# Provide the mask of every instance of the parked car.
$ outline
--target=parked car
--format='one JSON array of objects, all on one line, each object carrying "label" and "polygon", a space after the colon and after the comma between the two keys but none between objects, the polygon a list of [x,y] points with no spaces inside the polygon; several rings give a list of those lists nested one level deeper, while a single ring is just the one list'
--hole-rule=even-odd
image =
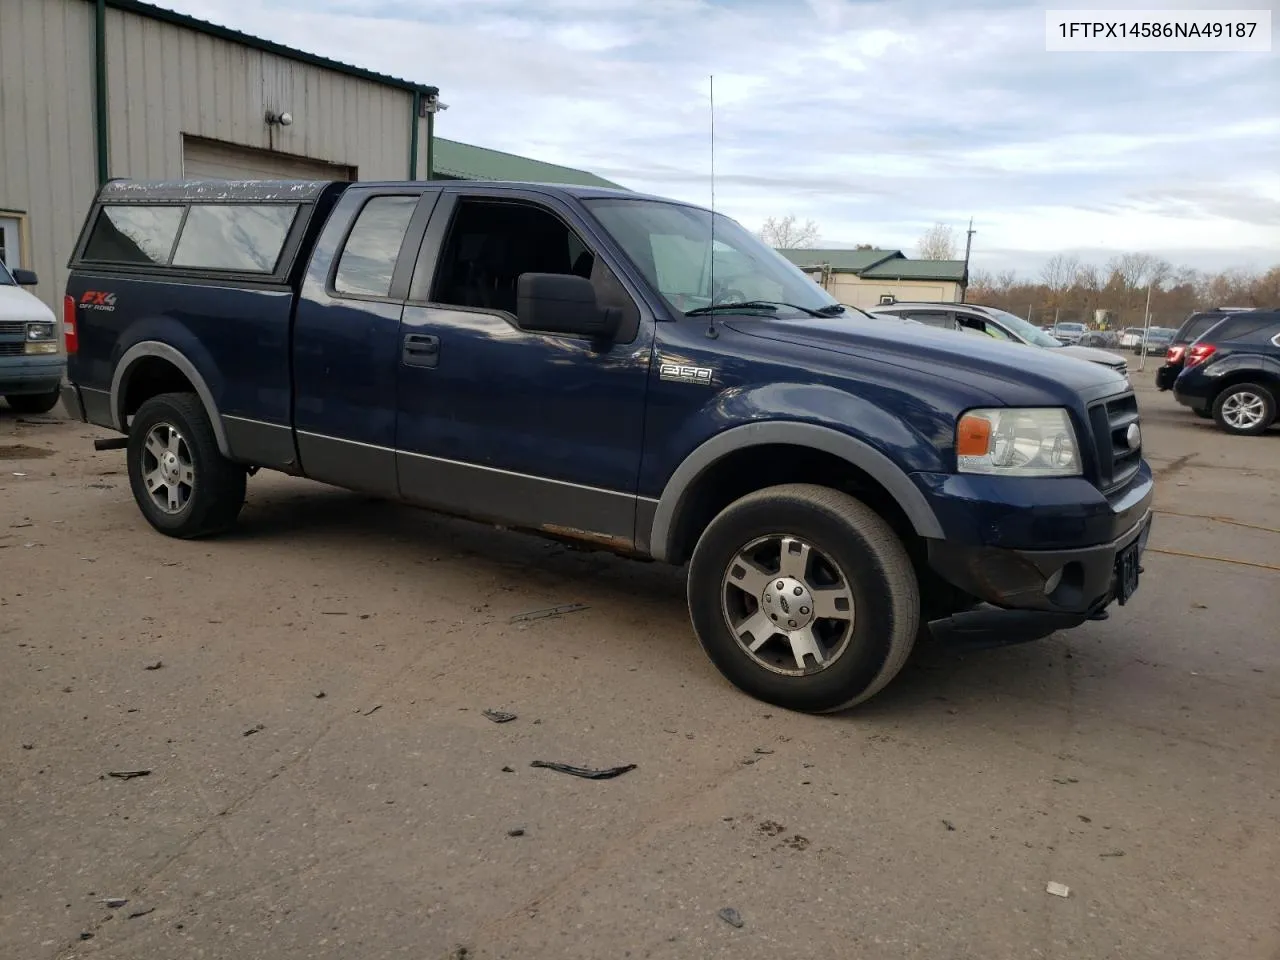
[{"label": "parked car", "polygon": [[1140,338],[1139,342],[1133,347],[1133,354],[1141,356],[1144,352],[1149,356],[1153,354],[1166,354],[1177,331],[1171,328],[1153,326],[1146,330],[1146,338]]},{"label": "parked car", "polygon": [[1122,355],[1088,347],[1068,345],[1044,333],[1024,319],[1006,311],[982,305],[932,302],[902,302],[878,307],[877,312],[903,316],[935,327],[971,333],[984,334],[994,339],[1056,350],[1061,355],[1097,363],[1123,374],[1127,374],[1127,361]]},{"label": "parked car", "polygon": [[1086,332],[1077,342],[1077,346],[1104,349],[1111,349],[1119,346],[1119,335],[1112,331],[1099,330]]},{"label": "parked car", "polygon": [[1124,328],[1119,337],[1118,346],[1122,348],[1135,348],[1141,341],[1145,331],[1144,326]]},{"label": "parked car", "polygon": [[1223,319],[1233,313],[1247,312],[1254,308],[1224,307],[1217,307],[1212,309],[1193,313],[1184,321],[1166,347],[1166,356],[1164,364],[1157,370],[1155,381],[1157,388],[1162,391],[1171,389],[1183,367],[1186,349],[1189,345]]},{"label": "parked car", "polygon": [[[683,203],[595,187],[456,182],[194,182],[152,185],[113,180],[99,190],[71,258],[64,313],[69,361],[64,401],[75,417],[123,434],[96,447],[123,446],[131,489],[143,517],[162,534],[186,539],[227,531],[242,509],[248,475],[260,467],[609,551],[688,567],[688,602],[696,634],[711,661],[744,692],[793,710],[832,711],[873,697],[903,666],[924,620],[983,614],[980,601],[1070,626],[1101,616],[1136,590],[1150,524],[1153,480],[1143,454],[1136,397],[1123,375],[1049,351],[928,331],[915,337],[888,323],[852,322],[828,293],[733,220]],[[718,262],[740,271],[707,280],[713,242]]]},{"label": "parked car", "polygon": [[23,288],[39,282],[34,272],[23,269],[10,269],[0,261],[0,392],[13,410],[20,413],[35,414],[48,412],[58,403],[59,387],[65,368],[65,358],[61,353],[55,315],[45,304]]},{"label": "parked car", "polygon": [[1230,433],[1245,435],[1261,434],[1276,422],[1277,402],[1280,397],[1280,311],[1257,311],[1234,313],[1222,319],[1187,348],[1184,366],[1173,387],[1175,399],[1204,418],[1212,417],[1220,428]]},{"label": "parked car", "polygon": [[1088,328],[1083,323],[1073,322],[1062,322],[1054,325],[1052,329],[1052,336],[1066,344],[1076,344],[1088,332]]}]

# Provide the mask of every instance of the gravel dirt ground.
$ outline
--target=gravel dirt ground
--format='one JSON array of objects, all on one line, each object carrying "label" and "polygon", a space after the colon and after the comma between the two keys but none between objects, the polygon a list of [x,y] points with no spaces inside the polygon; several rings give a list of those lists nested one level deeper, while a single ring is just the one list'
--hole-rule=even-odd
[{"label": "gravel dirt ground", "polygon": [[[94,427],[0,412],[0,958],[228,958],[795,958],[1274,960],[1280,956],[1280,569],[1280,430],[1259,438],[1229,438],[1153,391],[1141,389],[1148,454],[1160,476],[1157,518],[1140,593],[1112,618],[1029,645],[985,651],[924,650],[880,697],[850,714],[817,719],[770,709],[734,691],[700,654],[686,618],[681,571],[595,555],[278,476],[255,477],[238,530],[216,541],[179,543],[150,531],[130,499],[122,452],[93,452]],[[532,760],[638,767],[614,780],[588,781],[529,766]],[[579,612],[512,622],[520,614],[564,604],[586,604]],[[500,725],[481,714],[488,707],[519,715]],[[1069,887],[1066,899],[1045,892],[1050,881]],[[741,928],[717,915],[733,907]]]}]

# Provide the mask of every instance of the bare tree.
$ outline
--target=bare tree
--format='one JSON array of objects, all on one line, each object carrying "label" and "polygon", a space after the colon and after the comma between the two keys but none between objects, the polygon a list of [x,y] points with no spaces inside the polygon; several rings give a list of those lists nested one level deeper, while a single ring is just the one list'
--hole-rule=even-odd
[{"label": "bare tree", "polygon": [[1173,267],[1167,260],[1145,253],[1129,253],[1113,258],[1108,265],[1108,269],[1112,275],[1113,282],[1118,281],[1123,288],[1129,291],[1144,289],[1149,285],[1159,285],[1173,274]]},{"label": "bare tree", "polygon": [[917,254],[920,259],[933,260],[951,260],[956,259],[958,250],[958,242],[954,230],[948,225],[939,222],[934,224],[921,238],[917,246]]},{"label": "bare tree", "polygon": [[812,247],[818,241],[819,229],[817,223],[812,218],[800,224],[796,215],[790,214],[781,218],[769,217],[760,230],[758,235],[767,244],[776,249],[795,249]]},{"label": "bare tree", "polygon": [[1013,270],[1006,270],[1001,272],[996,276],[995,285],[995,289],[1001,292],[1007,292],[1018,284],[1017,272]]},{"label": "bare tree", "polygon": [[1081,269],[1079,258],[1071,254],[1059,253],[1049,258],[1044,265],[1040,274],[1042,282],[1054,299],[1058,299],[1077,284]]}]

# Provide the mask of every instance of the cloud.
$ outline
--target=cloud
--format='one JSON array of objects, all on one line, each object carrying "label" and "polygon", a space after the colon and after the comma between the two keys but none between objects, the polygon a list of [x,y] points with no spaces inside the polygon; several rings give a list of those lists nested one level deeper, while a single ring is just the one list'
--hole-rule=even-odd
[{"label": "cloud", "polygon": [[[166,0],[175,9],[345,61],[439,86],[451,109],[438,121],[440,135],[594,171],[638,189],[703,203],[710,201],[709,75],[716,75],[716,197],[719,208],[750,226],[787,212],[817,221],[828,244],[867,242],[910,250],[926,226],[939,219],[959,227],[976,218],[975,258],[992,268],[1044,251],[1133,249],[1260,265],[1279,248],[1280,113],[1272,54],[1046,54],[1043,8],[1015,0],[969,0],[962,6],[914,0],[557,0],[264,0]],[[1129,0],[1130,9],[1172,4]]]}]

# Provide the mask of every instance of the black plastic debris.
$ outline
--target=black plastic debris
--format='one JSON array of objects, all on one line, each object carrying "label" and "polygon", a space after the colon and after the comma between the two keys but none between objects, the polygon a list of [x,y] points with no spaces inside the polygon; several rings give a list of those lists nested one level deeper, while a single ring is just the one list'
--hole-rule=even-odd
[{"label": "black plastic debris", "polygon": [[245,738],[256,734],[266,729],[264,724],[259,723],[242,733]]},{"label": "black plastic debris", "polygon": [[149,769],[140,769],[142,770],[118,771],[111,771],[106,774],[110,777],[125,780],[149,776],[153,772]]},{"label": "black plastic debris", "polygon": [[319,691],[313,696],[317,699],[322,699],[326,697],[326,693],[323,691]]},{"label": "black plastic debris", "polygon": [[629,764],[601,769],[586,768],[555,762],[535,760],[531,762],[530,767],[549,769],[586,779],[600,780],[614,778],[637,768],[637,764]]},{"label": "black plastic debris", "polygon": [[82,932],[79,936],[79,940],[84,941],[93,939],[94,934],[90,932]]},{"label": "black plastic debris", "polygon": [[371,708],[362,715],[366,716],[370,716],[378,711],[382,708],[382,704],[377,704]]},{"label": "black plastic debris", "polygon": [[156,663],[145,666],[144,669],[148,671],[157,671],[163,667],[163,661],[156,661]]},{"label": "black plastic debris", "polygon": [[768,749],[760,747],[754,748],[754,753],[760,755],[770,755],[774,753],[773,749]]},{"label": "black plastic debris", "polygon": [[739,912],[734,908],[730,907],[726,907],[719,910],[717,914],[723,921],[736,928],[743,928],[744,922]]},{"label": "black plastic debris", "polygon": [[509,712],[492,709],[486,709],[482,711],[482,715],[496,723],[506,723],[517,719],[517,715]]},{"label": "black plastic debris", "polygon": [[950,821],[945,819],[940,821],[948,832],[954,832],[956,829],[955,825]]},{"label": "black plastic debris", "polygon": [[509,766],[504,766],[501,768],[501,772],[508,773],[515,773],[515,769]]},{"label": "black plastic debris", "polygon": [[101,902],[109,909],[117,909],[124,906],[129,902],[127,898],[104,898]]},{"label": "black plastic debris", "polygon": [[510,618],[509,623],[538,620],[586,610],[588,605],[580,603],[570,603],[528,612],[516,615]]},{"label": "black plastic debris", "polygon": [[525,835],[525,830],[521,828],[515,828],[507,831],[507,835],[510,837],[521,837]]},{"label": "black plastic debris", "polygon": [[156,907],[152,907],[136,911],[129,914],[128,917],[129,920],[140,918],[155,912]]}]

